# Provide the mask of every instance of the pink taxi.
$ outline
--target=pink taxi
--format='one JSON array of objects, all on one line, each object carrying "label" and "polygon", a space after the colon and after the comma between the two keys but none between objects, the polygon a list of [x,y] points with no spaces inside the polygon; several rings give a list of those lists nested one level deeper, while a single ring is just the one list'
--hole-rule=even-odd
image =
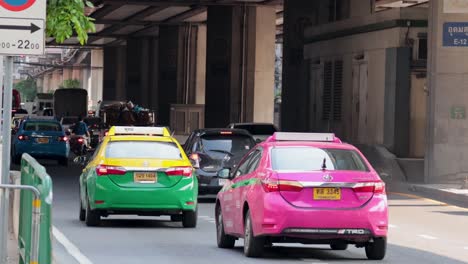
[{"label": "pink taxi", "polygon": [[362,154],[353,146],[342,142],[332,134],[286,133],[276,133],[248,153],[234,170],[224,169],[218,172],[219,177],[229,179],[218,195],[215,210],[218,248],[233,248],[237,238],[244,238],[244,254],[248,257],[261,257],[265,245],[279,243],[328,244],[334,250],[346,250],[349,244],[364,248],[368,258],[374,260],[384,259],[386,251],[388,224],[388,207],[384,183]]}]

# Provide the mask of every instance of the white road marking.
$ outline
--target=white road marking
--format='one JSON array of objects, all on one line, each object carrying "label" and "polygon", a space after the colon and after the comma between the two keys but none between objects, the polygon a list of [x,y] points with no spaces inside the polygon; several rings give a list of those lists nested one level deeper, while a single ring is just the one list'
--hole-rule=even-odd
[{"label": "white road marking", "polygon": [[391,224],[387,225],[390,227],[388,228],[399,228],[395,225]]},{"label": "white road marking", "polygon": [[69,240],[67,239],[65,235],[58,230],[54,225],[52,231],[54,237],[55,237],[60,244],[62,244],[68,253],[75,258],[76,261],[81,264],[93,264],[87,257],[83,255],[79,249]]},{"label": "white road marking", "polygon": [[197,216],[200,218],[212,218],[209,216]]},{"label": "white road marking", "polygon": [[430,240],[436,240],[437,238],[432,236],[421,234],[417,236],[420,236],[418,237],[424,238]]}]

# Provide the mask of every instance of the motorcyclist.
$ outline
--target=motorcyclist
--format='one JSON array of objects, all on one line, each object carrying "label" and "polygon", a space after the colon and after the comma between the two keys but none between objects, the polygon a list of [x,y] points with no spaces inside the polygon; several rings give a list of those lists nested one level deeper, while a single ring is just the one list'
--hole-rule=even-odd
[{"label": "motorcyclist", "polygon": [[89,144],[88,143],[90,136],[89,130],[87,124],[84,122],[82,117],[80,116],[79,115],[78,121],[73,127],[72,133],[76,136],[79,136],[84,138],[85,147],[88,148]]}]

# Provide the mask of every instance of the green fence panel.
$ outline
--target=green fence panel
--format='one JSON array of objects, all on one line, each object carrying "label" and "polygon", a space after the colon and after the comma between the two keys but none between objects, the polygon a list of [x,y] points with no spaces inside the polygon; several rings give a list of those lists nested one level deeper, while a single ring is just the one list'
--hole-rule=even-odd
[{"label": "green fence panel", "polygon": [[[52,192],[52,181],[50,177],[47,173],[44,167],[40,165],[37,161],[28,154],[24,154],[21,163],[21,185],[27,185],[36,187],[40,193],[40,198],[37,202],[30,191],[22,190],[20,197],[20,217],[18,241],[19,245],[20,259],[19,264],[50,264],[52,261],[52,224],[51,220]],[[40,237],[38,263],[30,259],[31,249],[32,228],[33,218],[33,206],[40,206]]]}]

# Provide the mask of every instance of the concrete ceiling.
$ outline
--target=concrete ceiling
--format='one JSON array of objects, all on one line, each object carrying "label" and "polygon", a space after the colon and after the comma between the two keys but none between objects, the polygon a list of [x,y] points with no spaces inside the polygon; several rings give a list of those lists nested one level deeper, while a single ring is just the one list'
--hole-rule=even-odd
[{"label": "concrete ceiling", "polygon": [[[207,7],[215,5],[272,5],[276,6],[277,12],[277,32],[278,40],[281,41],[283,30],[283,0],[91,0],[95,4],[95,8],[86,10],[88,14],[95,19],[96,27],[96,33],[89,34],[88,46],[119,45],[124,44],[127,38],[131,37],[148,36],[154,36],[158,34],[158,25],[170,25],[205,24],[207,19]],[[401,8],[427,4],[428,0],[375,0],[375,7],[376,11],[382,11],[393,8]],[[79,45],[77,38],[72,38],[63,43],[72,46]],[[57,45],[53,38],[47,38],[47,45],[52,46]]]},{"label": "concrete ceiling", "polygon": [[[126,39],[130,37],[153,36],[157,35],[159,25],[175,25],[200,24],[206,23],[207,15],[207,7],[215,5],[272,5],[277,7],[277,32],[279,36],[282,32],[283,18],[283,0],[171,0],[92,0],[96,8],[87,10],[88,14],[95,19],[96,27],[96,32],[89,34],[88,46],[120,45],[125,43]],[[70,45],[78,45],[78,39],[72,38],[63,44]],[[49,38],[46,43],[52,46],[57,44],[54,39]]]}]

